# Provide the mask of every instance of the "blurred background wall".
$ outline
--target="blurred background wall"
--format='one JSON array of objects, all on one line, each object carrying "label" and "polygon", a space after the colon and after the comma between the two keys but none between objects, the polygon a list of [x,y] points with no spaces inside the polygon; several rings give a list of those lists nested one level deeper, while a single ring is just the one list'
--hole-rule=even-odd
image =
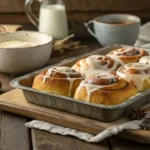
[{"label": "blurred background wall", "polygon": [[[150,20],[150,0],[64,0],[66,5],[69,24],[71,31],[81,36],[88,36],[85,34],[86,30],[83,24],[83,22],[90,20],[96,17],[97,16],[109,13],[127,13],[131,14],[136,15],[142,18],[142,23],[146,22]],[[0,0],[0,23],[23,24],[25,25],[30,23],[24,12],[24,4],[25,0]],[[33,5],[34,10],[36,13],[38,16],[39,5],[40,7],[39,3],[35,2],[34,1]]]},{"label": "blurred background wall", "polygon": [[[148,0],[112,0],[64,0],[68,11],[104,11],[121,11],[119,12],[126,11],[150,11],[150,1]],[[26,0],[0,0],[0,12],[23,12],[24,10],[24,1]]]}]

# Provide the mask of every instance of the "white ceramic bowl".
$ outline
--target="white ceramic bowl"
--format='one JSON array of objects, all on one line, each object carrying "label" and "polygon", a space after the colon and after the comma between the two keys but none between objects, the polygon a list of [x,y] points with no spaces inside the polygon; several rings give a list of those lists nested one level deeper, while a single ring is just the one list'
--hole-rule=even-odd
[{"label": "white ceramic bowl", "polygon": [[42,67],[46,64],[50,57],[52,50],[52,37],[45,34],[40,33],[35,31],[15,31],[17,32],[9,33],[4,33],[0,34],[0,43],[11,41],[15,41],[32,42],[36,44],[37,45],[33,47],[19,48],[0,48],[0,72],[15,74],[21,74],[31,72],[38,69]]}]

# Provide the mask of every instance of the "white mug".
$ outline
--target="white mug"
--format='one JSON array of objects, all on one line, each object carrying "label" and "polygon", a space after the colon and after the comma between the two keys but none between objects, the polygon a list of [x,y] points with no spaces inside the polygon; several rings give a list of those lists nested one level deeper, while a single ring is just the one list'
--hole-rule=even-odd
[{"label": "white mug", "polygon": [[[54,39],[62,39],[68,36],[68,26],[66,12],[65,6],[63,0],[26,0],[25,3],[25,11],[30,21],[37,27],[38,27],[38,31],[42,33],[49,34],[47,35],[53,36]],[[39,19],[36,17],[32,11],[31,4],[35,1],[37,1],[41,3],[39,15]]]},{"label": "white mug", "polygon": [[[109,15],[105,15],[97,17],[93,20],[88,22],[89,23],[85,23],[85,25],[87,28],[90,34],[96,38],[102,46],[112,45],[116,44],[133,45],[135,45],[134,44],[138,38],[139,33],[140,29],[141,21],[139,17],[131,15],[125,14],[107,14]],[[89,25],[89,24],[93,24],[94,28],[94,33],[91,29]]]}]

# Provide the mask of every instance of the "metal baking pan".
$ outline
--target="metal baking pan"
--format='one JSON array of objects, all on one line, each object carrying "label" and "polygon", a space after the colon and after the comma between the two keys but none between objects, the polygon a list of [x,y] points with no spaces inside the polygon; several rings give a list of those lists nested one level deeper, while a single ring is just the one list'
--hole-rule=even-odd
[{"label": "metal baking pan", "polygon": [[88,102],[76,100],[72,98],[64,96],[52,94],[47,92],[45,92],[38,90],[32,88],[32,84],[33,82],[34,76],[38,74],[44,70],[53,66],[62,66],[60,65],[67,66],[72,66],[78,59],[86,57],[90,55],[97,54],[104,54],[104,55],[108,53],[116,48],[123,46],[124,45],[113,45],[115,46],[104,47],[106,48],[99,49],[91,53],[85,54],[77,57],[71,58],[54,65],[52,65],[36,71],[20,77],[11,81],[11,86],[17,88],[22,89],[24,95],[27,101],[33,103],[44,106],[53,108],[75,114],[95,119],[103,121],[113,121],[118,119],[122,117],[123,116],[127,115],[128,112],[131,111],[131,108],[135,109],[144,105],[150,102],[150,97],[149,99],[150,94],[150,90],[140,93],[124,102],[120,104],[116,105],[111,105],[107,106],[99,104],[88,103]]}]

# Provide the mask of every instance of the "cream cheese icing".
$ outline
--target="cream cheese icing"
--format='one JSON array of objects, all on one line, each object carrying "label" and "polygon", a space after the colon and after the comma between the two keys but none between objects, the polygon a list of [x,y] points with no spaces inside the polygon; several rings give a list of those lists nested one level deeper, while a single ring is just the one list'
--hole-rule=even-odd
[{"label": "cream cheese icing", "polygon": [[10,41],[6,42],[0,43],[0,48],[19,48],[32,47],[37,46],[37,44],[32,42],[28,42],[16,41]]}]

